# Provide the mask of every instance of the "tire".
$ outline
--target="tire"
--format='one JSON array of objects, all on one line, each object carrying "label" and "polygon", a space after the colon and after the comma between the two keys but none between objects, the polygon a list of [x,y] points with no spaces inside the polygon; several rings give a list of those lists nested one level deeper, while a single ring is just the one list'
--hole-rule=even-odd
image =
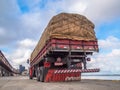
[{"label": "tire", "polygon": [[40,67],[40,81],[43,82],[44,82],[44,74],[45,76],[44,71],[44,67]]},{"label": "tire", "polygon": [[36,74],[37,80],[38,81],[40,81],[40,68],[38,66]]},{"label": "tire", "polygon": [[47,74],[48,69],[47,69],[42,66],[40,67],[38,67],[37,70],[36,74],[37,80],[37,81],[44,82],[46,74]]}]

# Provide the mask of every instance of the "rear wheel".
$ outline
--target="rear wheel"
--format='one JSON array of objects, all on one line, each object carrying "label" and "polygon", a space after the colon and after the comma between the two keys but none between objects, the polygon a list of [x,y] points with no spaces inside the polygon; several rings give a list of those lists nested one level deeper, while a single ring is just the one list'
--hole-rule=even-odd
[{"label": "rear wheel", "polygon": [[44,81],[44,74],[45,76],[44,71],[44,67],[38,67],[37,70],[37,81],[45,82]]},{"label": "rear wheel", "polygon": [[41,73],[40,77],[40,81],[43,82],[44,82],[44,67],[40,67],[40,75]]},{"label": "rear wheel", "polygon": [[36,74],[37,80],[38,81],[40,81],[40,68],[38,66]]}]

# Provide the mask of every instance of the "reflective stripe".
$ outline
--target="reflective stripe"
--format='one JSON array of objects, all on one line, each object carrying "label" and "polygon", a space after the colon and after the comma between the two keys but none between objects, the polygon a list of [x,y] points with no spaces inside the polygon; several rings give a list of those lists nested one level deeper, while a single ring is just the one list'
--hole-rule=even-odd
[{"label": "reflective stripe", "polygon": [[65,70],[61,70],[61,73],[65,72],[63,71]]},{"label": "reflective stripe", "polygon": [[71,70],[67,70],[67,73],[71,72],[69,71]]},{"label": "reflective stripe", "polygon": [[57,73],[60,73],[62,71],[60,70],[59,69]]},{"label": "reflective stripe", "polygon": [[73,70],[70,70],[71,73]]},{"label": "reflective stripe", "polygon": [[77,70],[73,69],[73,73],[74,72]]},{"label": "reflective stripe", "polygon": [[68,72],[66,71],[68,70],[64,70],[64,73]]},{"label": "reflective stripe", "polygon": [[57,71],[56,69],[54,73],[57,73]]},{"label": "reflective stripe", "polygon": [[65,70],[67,69],[63,70],[55,70],[54,73],[70,73],[74,72],[72,73],[77,72],[84,72],[82,73],[87,72],[99,72],[99,69],[86,69],[82,70],[78,69],[73,69]]}]

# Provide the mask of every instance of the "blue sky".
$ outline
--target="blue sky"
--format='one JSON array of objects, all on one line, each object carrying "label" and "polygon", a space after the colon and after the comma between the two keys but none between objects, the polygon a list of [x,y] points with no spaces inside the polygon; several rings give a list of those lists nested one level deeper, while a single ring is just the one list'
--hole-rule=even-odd
[{"label": "blue sky", "polygon": [[72,13],[76,13],[84,15],[95,24],[95,30],[99,43],[100,52],[96,54],[92,57],[92,61],[88,63],[88,67],[90,68],[95,67],[101,68],[101,73],[106,73],[104,72],[111,73],[119,73],[120,75],[120,9],[119,11],[120,5],[119,6],[120,1],[118,0],[103,0],[105,1],[99,0],[8,0],[0,0],[0,48],[6,56],[11,64],[18,69],[18,65],[22,64],[26,66],[27,67],[26,61],[30,56],[31,53],[39,39],[41,35],[48,23],[51,18],[59,13],[64,12]]}]

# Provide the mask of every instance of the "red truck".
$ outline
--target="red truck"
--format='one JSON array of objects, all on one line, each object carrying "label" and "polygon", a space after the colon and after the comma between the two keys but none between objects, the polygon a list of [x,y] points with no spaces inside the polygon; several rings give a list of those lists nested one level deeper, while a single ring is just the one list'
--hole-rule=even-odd
[{"label": "red truck", "polygon": [[93,52],[98,52],[99,50],[97,40],[93,28],[94,30],[94,24],[85,17],[81,15],[76,14],[62,13],[53,17],[49,23],[47,27],[43,33],[36,47],[33,51],[30,58],[30,63],[29,76],[31,80],[34,77],[38,78],[37,79],[37,81],[45,82],[56,81],[60,81],[77,80],[81,80],[81,73],[95,72],[99,72],[99,70],[98,68],[92,69],[87,69],[86,64],[87,61],[90,61],[90,58],[86,57],[93,54]]}]

